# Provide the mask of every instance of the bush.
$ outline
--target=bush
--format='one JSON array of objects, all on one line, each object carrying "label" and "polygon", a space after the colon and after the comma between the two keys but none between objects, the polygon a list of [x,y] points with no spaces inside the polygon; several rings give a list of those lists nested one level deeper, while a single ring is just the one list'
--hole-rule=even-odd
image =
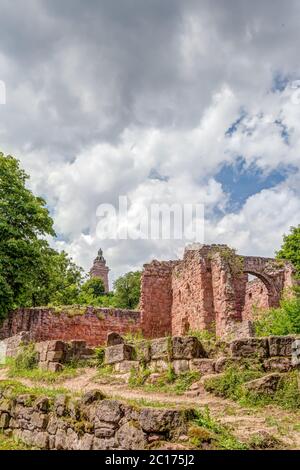
[{"label": "bush", "polygon": [[36,368],[38,363],[38,353],[36,352],[34,343],[30,343],[27,345],[23,345],[20,352],[12,362],[12,367],[16,370],[18,371],[23,370],[31,370]]},{"label": "bush", "polygon": [[256,314],[256,319],[254,323],[256,335],[258,336],[281,335],[296,334],[300,334],[300,296],[298,291],[293,299],[284,299],[282,300],[279,308],[272,308],[266,311],[265,310]]},{"label": "bush", "polygon": [[96,360],[97,367],[102,367],[104,363],[105,355],[105,348],[101,347],[97,347],[99,348],[95,348],[95,352]]},{"label": "bush", "polygon": [[272,396],[248,391],[242,386],[247,382],[259,378],[263,375],[261,371],[255,370],[236,369],[230,366],[222,376],[213,378],[205,382],[205,389],[219,396],[232,399],[237,401],[241,404],[247,406],[264,406],[270,404],[275,404],[286,409],[300,409],[299,371],[295,371],[284,374],[281,379],[278,388]]}]

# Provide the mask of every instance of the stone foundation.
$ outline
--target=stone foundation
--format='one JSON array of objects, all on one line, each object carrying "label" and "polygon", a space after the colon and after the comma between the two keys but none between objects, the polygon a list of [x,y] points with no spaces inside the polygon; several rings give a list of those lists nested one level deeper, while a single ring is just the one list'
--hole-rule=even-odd
[{"label": "stone foundation", "polygon": [[75,399],[61,394],[54,399],[43,396],[38,397],[28,394],[14,396],[13,390],[9,387],[4,387],[0,385],[0,427],[6,435],[10,435],[35,448],[46,450],[130,450],[148,449],[155,442],[170,442],[187,433],[189,421],[194,415],[193,410],[186,410],[151,408],[140,408],[115,400],[106,399],[100,391],[89,392],[81,398]]}]

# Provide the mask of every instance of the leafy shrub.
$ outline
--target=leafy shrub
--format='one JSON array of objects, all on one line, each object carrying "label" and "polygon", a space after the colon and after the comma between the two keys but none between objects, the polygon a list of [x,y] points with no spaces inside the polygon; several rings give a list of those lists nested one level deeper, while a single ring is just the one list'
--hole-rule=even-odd
[{"label": "leafy shrub", "polygon": [[229,367],[221,377],[215,377],[205,382],[205,389],[219,396],[235,400],[246,406],[264,406],[270,404],[275,404],[283,408],[290,409],[300,409],[300,392],[299,387],[300,379],[298,371],[293,371],[282,376],[277,389],[272,396],[260,392],[248,391],[242,386],[248,381],[253,380],[262,376],[262,372],[258,370],[240,369]]},{"label": "leafy shrub", "polygon": [[104,363],[105,355],[105,348],[101,347],[97,347],[99,348],[95,348],[95,354],[97,367],[102,367]]},{"label": "leafy shrub", "polygon": [[260,336],[277,335],[300,334],[300,296],[298,291],[296,297],[289,299],[283,299],[280,304],[280,308],[273,308],[256,313],[256,319],[254,323],[255,327],[256,335]]},{"label": "leafy shrub", "polygon": [[27,345],[23,345],[21,349],[21,350],[13,361],[13,368],[18,371],[23,370],[31,370],[36,368],[38,363],[38,353],[36,352],[34,343],[30,343]]}]

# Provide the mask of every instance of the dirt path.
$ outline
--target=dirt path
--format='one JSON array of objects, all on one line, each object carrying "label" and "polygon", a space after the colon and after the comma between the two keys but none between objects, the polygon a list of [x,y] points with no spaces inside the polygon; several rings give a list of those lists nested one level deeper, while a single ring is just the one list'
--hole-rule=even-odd
[{"label": "dirt path", "polygon": [[[143,400],[149,402],[157,402],[166,404],[166,406],[192,407],[203,408],[208,407],[211,415],[221,423],[228,425],[238,439],[244,441],[248,440],[250,435],[257,432],[266,431],[281,441],[290,448],[296,449],[300,449],[300,412],[292,412],[283,410],[277,407],[270,406],[258,409],[245,408],[232,401],[216,397],[208,392],[202,391],[199,396],[193,397],[186,395],[174,395],[156,392],[147,392],[143,390],[129,388],[127,384],[107,384],[101,383],[96,370],[88,368],[83,370],[81,374],[77,377],[65,380],[51,386],[50,388],[64,388],[74,392],[85,392],[97,388],[101,389],[108,397],[126,400]],[[28,386],[36,386],[36,383],[24,378],[17,380]],[[0,380],[4,380],[7,377],[5,369],[0,369]],[[49,384],[43,384],[39,382],[38,386],[44,386],[49,388]]]}]

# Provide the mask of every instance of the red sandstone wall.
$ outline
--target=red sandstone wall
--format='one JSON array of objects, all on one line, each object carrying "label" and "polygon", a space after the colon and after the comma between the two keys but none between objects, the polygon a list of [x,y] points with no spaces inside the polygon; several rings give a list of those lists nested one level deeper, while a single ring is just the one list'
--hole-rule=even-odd
[{"label": "red sandstone wall", "polygon": [[184,335],[190,330],[196,330],[211,329],[214,318],[213,296],[211,278],[211,269],[209,260],[201,255],[204,255],[198,250],[186,250],[184,260],[174,268],[172,276],[173,301],[172,308],[172,335]]},{"label": "red sandstone wall", "polygon": [[253,314],[253,308],[269,308],[269,302],[268,291],[266,287],[262,281],[258,279],[255,279],[247,283],[246,288],[245,299],[245,303],[242,315],[243,320],[252,320]]},{"label": "red sandstone wall", "polygon": [[171,324],[172,292],[172,269],[176,266],[177,262],[163,262],[153,261],[152,263],[144,266],[144,270],[142,278],[141,295],[141,299],[140,303],[141,307],[141,321],[143,334],[147,337],[159,337],[171,334]]},{"label": "red sandstone wall", "polygon": [[117,332],[121,334],[129,332],[136,332],[141,329],[140,318],[140,313],[135,311],[111,309],[94,308],[88,307],[85,314],[72,316],[67,313],[55,313],[50,309],[20,309],[11,313],[0,328],[0,339],[4,339],[23,331],[29,331],[33,341],[42,341],[56,339],[68,341],[76,339],[81,340],[85,340],[89,346],[96,346],[104,344],[108,332]]}]

